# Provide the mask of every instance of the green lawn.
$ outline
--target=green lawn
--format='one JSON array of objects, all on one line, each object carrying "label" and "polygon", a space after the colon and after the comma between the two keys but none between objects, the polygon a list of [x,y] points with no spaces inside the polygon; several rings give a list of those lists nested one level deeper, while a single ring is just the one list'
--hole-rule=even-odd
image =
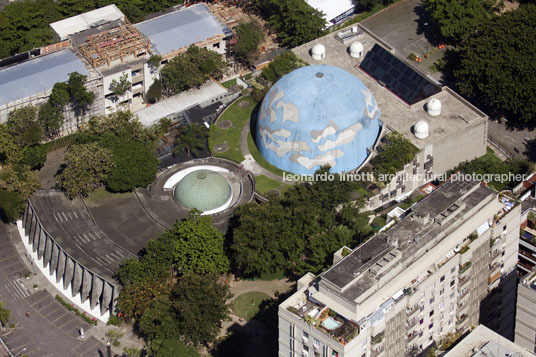
[{"label": "green lawn", "polygon": [[233,304],[233,310],[235,314],[239,317],[249,320],[253,318],[259,311],[259,306],[262,301],[270,299],[270,298],[267,294],[260,292],[248,292],[238,296],[235,300]]},{"label": "green lawn", "polygon": [[[229,159],[238,163],[241,163],[244,159],[240,149],[240,137],[242,129],[245,124],[250,117],[256,105],[255,101],[249,96],[237,99],[223,114],[218,120],[219,121],[229,120],[233,124],[231,128],[225,129],[218,127],[217,123],[211,126],[209,141],[209,148],[214,156]],[[225,143],[229,146],[229,150],[222,153],[218,153],[213,150],[214,146]],[[239,107],[238,104],[242,101],[250,102],[248,106],[244,108]]]},{"label": "green lawn", "polygon": [[229,80],[225,82],[221,83],[225,88],[229,88],[236,84],[236,78]]},{"label": "green lawn", "polygon": [[255,176],[255,184],[256,192],[263,196],[268,192],[272,190],[277,189],[281,192],[281,196],[290,186],[290,185],[272,179],[264,175]]}]

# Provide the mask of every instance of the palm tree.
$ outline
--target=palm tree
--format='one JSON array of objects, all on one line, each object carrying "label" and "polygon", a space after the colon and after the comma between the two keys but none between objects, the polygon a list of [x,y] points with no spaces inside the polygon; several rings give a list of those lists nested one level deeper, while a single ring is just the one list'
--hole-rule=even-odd
[{"label": "palm tree", "polygon": [[180,152],[185,151],[188,156],[192,156],[197,157],[199,150],[204,149],[206,145],[206,141],[208,137],[208,130],[203,126],[194,123],[190,123],[182,127],[175,139],[176,146],[174,150],[175,155]]},{"label": "palm tree", "polygon": [[0,301],[0,331],[1,331],[3,326],[6,325],[9,320],[10,316],[10,312],[9,310],[4,308],[4,304],[6,304],[2,301]]}]

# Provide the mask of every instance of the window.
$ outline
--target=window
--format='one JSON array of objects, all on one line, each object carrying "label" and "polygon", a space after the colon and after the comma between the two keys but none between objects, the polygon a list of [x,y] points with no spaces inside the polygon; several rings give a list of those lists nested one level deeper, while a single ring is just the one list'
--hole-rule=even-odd
[{"label": "window", "polygon": [[314,344],[315,346],[319,346],[320,342],[318,339],[314,338]]},{"label": "window", "polygon": [[432,290],[435,289],[435,282],[434,282],[431,287]]},{"label": "window", "polygon": [[424,298],[425,294],[424,290],[423,292],[422,290],[421,297]]},{"label": "window", "polygon": [[440,278],[440,282],[443,282],[445,279],[445,275],[444,275]]},{"label": "window", "polygon": [[451,274],[453,274],[455,272],[456,268],[457,267],[453,267],[451,270]]},{"label": "window", "polygon": [[450,327],[451,324],[452,326],[453,320],[453,319],[449,319],[448,323]]},{"label": "window", "polygon": [[442,295],[444,294],[444,288],[440,289],[440,290],[439,294]]},{"label": "window", "polygon": [[454,297],[454,293],[453,293],[450,295],[450,299],[453,299]]},{"label": "window", "polygon": [[303,334],[303,340],[304,342],[308,342],[308,340],[309,336],[307,332],[304,331]]},{"label": "window", "polygon": [[434,310],[431,310],[429,314],[429,316],[433,316],[434,314]]},{"label": "window", "polygon": [[429,301],[430,304],[433,304],[435,300],[435,299],[433,296]]},{"label": "window", "polygon": [[212,47],[215,48],[220,48],[220,43],[215,43],[215,45],[214,43]]},{"label": "window", "polygon": [[507,226],[505,224],[503,227],[503,231],[506,231]]},{"label": "window", "polygon": [[422,326],[424,319],[421,318],[419,322],[420,322],[420,326],[421,324]]},{"label": "window", "polygon": [[442,309],[444,305],[443,300],[439,305],[439,309]]},{"label": "window", "polygon": [[450,287],[453,287],[455,284],[455,280],[452,280],[450,283]]},{"label": "window", "polygon": [[309,350],[308,346],[304,345],[303,346],[303,350],[304,352],[308,352]]},{"label": "window", "polygon": [[432,323],[429,325],[429,329],[432,329],[433,327],[433,323]]}]

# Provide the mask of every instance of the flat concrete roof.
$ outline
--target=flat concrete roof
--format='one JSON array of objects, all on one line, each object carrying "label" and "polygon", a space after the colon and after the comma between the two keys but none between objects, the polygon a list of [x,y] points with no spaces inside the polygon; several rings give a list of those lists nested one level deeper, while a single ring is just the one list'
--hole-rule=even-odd
[{"label": "flat concrete roof", "polygon": [[[353,40],[344,44],[336,38],[340,31],[325,36],[291,50],[309,64],[323,64],[335,66],[344,69],[361,80],[372,93],[380,109],[380,119],[387,127],[404,135],[416,146],[421,150],[430,144],[443,141],[470,127],[479,122],[487,120],[485,115],[447,87],[443,87],[441,92],[431,97],[418,102],[410,107],[358,67],[367,53],[376,43],[389,50],[389,46],[374,38],[364,30],[362,33]],[[412,128],[414,124],[424,119],[429,125],[430,135],[425,139],[418,139],[413,135]],[[440,100],[442,105],[442,111],[440,116],[432,117],[425,110],[425,104],[431,98],[436,98]],[[325,59],[317,61],[312,59],[310,52],[312,46],[317,43],[322,43],[326,49]],[[362,42],[364,49],[363,57],[353,59],[349,54],[349,45],[355,41]],[[398,58],[407,63],[412,64],[403,58]],[[349,31],[350,27],[346,27],[343,31]],[[425,76],[433,81],[435,79]]]},{"label": "flat concrete roof", "polygon": [[220,23],[204,4],[196,4],[134,25],[142,33],[149,38],[156,51],[162,55],[166,55],[168,53],[208,39],[218,35],[223,35],[229,31],[226,26]]},{"label": "flat concrete roof", "polygon": [[110,282],[114,282],[113,276],[124,259],[135,256],[114,242],[94,223],[88,211],[79,197],[69,201],[62,192],[53,192],[36,192],[30,197],[30,201],[35,210],[40,221],[52,238],[76,261],[88,269]]},{"label": "flat concrete roof", "polygon": [[[449,180],[415,206],[411,212],[388,231],[376,235],[366,242],[358,247],[331,268],[321,274],[323,280],[344,292],[340,293],[349,301],[354,301],[372,286],[377,285],[384,272],[378,275],[370,270],[378,269],[396,258],[406,265],[416,259],[415,254],[420,248],[439,236],[443,232],[452,227],[448,224],[442,226],[438,220],[442,218],[442,215],[454,214],[453,223],[481,202],[495,193],[492,189],[476,181],[455,181]],[[428,221],[422,223],[415,218],[415,214],[429,210],[430,216]],[[450,207],[456,205],[455,201],[464,205],[457,207],[457,211],[449,212]]]},{"label": "flat concrete roof", "polygon": [[98,25],[117,20],[124,21],[124,14],[118,9],[116,5],[112,4],[88,12],[55,22],[50,24],[51,27],[61,40],[65,40],[70,36],[78,32],[86,30]]},{"label": "flat concrete roof", "polygon": [[149,106],[135,113],[138,117],[141,123],[145,126],[149,126],[157,123],[160,119],[185,110],[196,105],[211,99],[227,94],[227,89],[216,82],[210,81],[198,88],[194,88],[184,92],[182,92],[175,96]]},{"label": "flat concrete roof", "polygon": [[56,82],[67,82],[70,73],[75,72],[85,75],[90,75],[82,60],[78,57],[69,49],[65,49],[47,55],[41,56],[19,64],[0,70],[0,105],[6,104],[21,99],[26,98],[43,91],[51,90]]},{"label": "flat concrete roof", "polygon": [[491,330],[484,325],[480,325],[475,329],[452,349],[443,356],[448,357],[498,357],[513,356],[517,357],[521,356],[532,357],[536,355],[534,354]]}]

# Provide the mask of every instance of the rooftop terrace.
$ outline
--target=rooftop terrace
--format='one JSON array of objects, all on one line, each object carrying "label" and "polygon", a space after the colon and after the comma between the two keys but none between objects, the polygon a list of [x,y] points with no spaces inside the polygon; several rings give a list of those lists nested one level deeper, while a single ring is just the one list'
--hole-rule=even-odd
[{"label": "rooftop terrace", "polygon": [[348,301],[354,301],[370,288],[379,284],[380,280],[386,273],[399,264],[409,265],[421,257],[416,253],[433,240],[440,241],[453,229],[452,225],[446,223],[451,220],[455,221],[467,214],[469,210],[494,198],[496,193],[490,188],[475,181],[455,181],[449,180],[426,198],[416,205],[409,214],[389,230],[375,236],[365,243],[355,249],[343,259],[321,275],[321,280],[334,288]]},{"label": "rooftop terrace", "polygon": [[[309,64],[323,64],[335,66],[344,69],[359,78],[372,93],[381,111],[380,120],[389,127],[410,139],[421,150],[432,143],[442,141],[471,126],[486,120],[485,114],[481,112],[447,87],[443,87],[441,91],[431,97],[441,100],[442,105],[442,114],[438,117],[431,117],[425,110],[425,105],[429,98],[421,100],[410,107],[376,80],[363,71],[359,66],[370,50],[377,44],[389,49],[388,45],[373,37],[360,25],[359,35],[352,35],[349,27],[342,30],[348,35],[343,36],[346,40],[338,39],[338,33],[332,33],[308,43],[293,49],[296,54]],[[413,125],[421,120],[426,120],[430,127],[430,136],[425,139],[416,139],[412,132]],[[317,43],[322,43],[326,49],[325,59],[318,61],[312,59],[310,52],[312,46]],[[349,55],[349,46],[354,40],[362,43],[364,47],[364,54],[359,58],[354,58]],[[434,79],[424,74],[422,75],[434,83]],[[389,51],[393,55],[398,55],[392,51]],[[405,59],[398,58],[405,62]]]}]

